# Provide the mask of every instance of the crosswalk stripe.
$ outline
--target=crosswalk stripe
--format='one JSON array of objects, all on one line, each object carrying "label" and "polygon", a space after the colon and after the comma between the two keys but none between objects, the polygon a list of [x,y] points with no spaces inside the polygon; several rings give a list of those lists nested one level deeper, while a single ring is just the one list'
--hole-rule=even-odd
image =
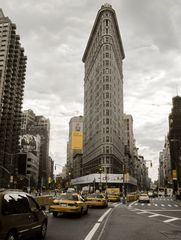
[{"label": "crosswalk stripe", "polygon": [[155,214],[147,217],[151,218],[156,217],[161,215],[159,214]]},{"label": "crosswalk stripe", "polygon": [[163,222],[167,223],[178,220],[180,218],[171,218],[173,219],[169,219],[164,221]]},{"label": "crosswalk stripe", "polygon": [[[147,206],[150,207],[151,206],[160,207],[158,206],[162,207],[166,207],[166,206],[170,208],[175,207],[181,207],[181,205],[172,203],[170,204],[164,204],[166,203],[162,204],[164,203],[160,204],[162,203],[158,204],[160,203],[155,203],[153,202],[145,204],[146,203],[140,203],[136,202],[132,204],[135,206]],[[119,204],[117,203],[112,204],[115,206],[116,206]]]},{"label": "crosswalk stripe", "polygon": [[148,212],[145,211],[141,211],[143,212],[137,212],[137,214],[144,214]]}]

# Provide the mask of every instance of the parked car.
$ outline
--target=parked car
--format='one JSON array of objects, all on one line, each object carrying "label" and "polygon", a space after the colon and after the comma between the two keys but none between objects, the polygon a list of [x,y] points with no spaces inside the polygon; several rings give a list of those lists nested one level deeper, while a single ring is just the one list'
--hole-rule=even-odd
[{"label": "parked car", "polygon": [[150,201],[148,194],[144,193],[143,193],[141,194],[140,195],[138,201],[138,202],[143,203],[149,203]]},{"label": "parked car", "polygon": [[52,204],[49,207],[49,211],[52,212],[55,217],[60,213],[74,213],[79,215],[80,216],[81,216],[88,213],[88,206],[84,199],[78,194],[76,193],[62,193],[55,199],[54,199]]},{"label": "parked car", "polygon": [[86,198],[86,202],[88,206],[95,207],[105,207],[105,209],[108,205],[106,197],[103,194],[99,193],[92,193],[94,194],[89,194]]},{"label": "parked car", "polygon": [[33,197],[31,195],[20,190],[10,190],[0,189],[0,239],[5,240],[10,240],[27,239],[31,237],[36,237],[36,239],[44,239],[46,234],[48,218],[45,212],[45,206],[40,207]]},{"label": "parked car", "polygon": [[150,197],[154,197],[154,195],[153,191],[148,191],[148,196]]}]

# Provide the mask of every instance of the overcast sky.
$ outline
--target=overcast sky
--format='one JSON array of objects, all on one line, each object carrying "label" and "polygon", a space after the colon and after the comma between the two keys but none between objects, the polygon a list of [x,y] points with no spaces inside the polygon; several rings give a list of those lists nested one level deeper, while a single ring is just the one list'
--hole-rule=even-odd
[{"label": "overcast sky", "polygon": [[168,131],[168,118],[172,105],[172,97],[181,93],[181,4],[181,0],[109,0],[105,1],[99,0],[0,0],[0,6],[5,14],[17,25],[17,32],[20,36],[22,45],[28,58],[26,83],[23,109],[31,109],[38,115],[43,115],[49,118],[51,123],[50,154],[55,162],[63,165],[66,161],[66,147],[68,136],[69,121],[71,117],[83,114],[83,90],[84,68],[81,60],[94,22],[97,12],[104,2],[111,3],[116,12],[125,53],[125,57],[123,65],[124,81],[124,112],[133,116],[134,122],[134,133],[139,153],[149,160],[153,160],[153,168],[148,171],[153,179],[157,179],[157,174],[159,154],[163,147],[165,137]]}]

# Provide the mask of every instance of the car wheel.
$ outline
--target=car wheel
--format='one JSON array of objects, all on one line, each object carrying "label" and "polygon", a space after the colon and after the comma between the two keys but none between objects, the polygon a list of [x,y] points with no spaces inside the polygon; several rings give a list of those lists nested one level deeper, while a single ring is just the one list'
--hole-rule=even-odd
[{"label": "car wheel", "polygon": [[81,208],[80,212],[78,214],[79,217],[81,217],[83,213],[83,209]]},{"label": "car wheel", "polygon": [[17,236],[16,233],[11,232],[7,235],[6,240],[17,240]]},{"label": "car wheel", "polygon": [[41,226],[41,229],[39,235],[40,240],[41,239],[45,239],[46,234],[47,230],[47,223],[45,222],[43,222]]},{"label": "car wheel", "polygon": [[89,214],[88,213],[88,205],[87,208],[84,212],[85,215]]},{"label": "car wheel", "polygon": [[57,212],[53,212],[53,216],[56,217],[57,217],[58,213]]}]

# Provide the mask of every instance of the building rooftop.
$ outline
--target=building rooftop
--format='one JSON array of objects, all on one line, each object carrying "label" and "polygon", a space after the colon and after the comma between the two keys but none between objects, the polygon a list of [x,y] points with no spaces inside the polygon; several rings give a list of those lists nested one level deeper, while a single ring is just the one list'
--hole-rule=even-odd
[{"label": "building rooftop", "polygon": [[102,5],[101,8],[112,8],[112,5],[108,4],[110,3],[106,3]]},{"label": "building rooftop", "polygon": [[110,4],[106,3],[104,5],[103,4],[97,14],[92,30],[89,37],[87,45],[82,58],[82,61],[85,63],[88,52],[91,45],[91,43],[93,39],[94,34],[95,34],[98,23],[100,20],[102,12],[107,11],[107,10],[111,12],[112,13],[112,17],[114,21],[116,29],[117,35],[118,35],[118,39],[120,46],[122,54],[121,58],[123,59],[125,58],[125,54],[124,51],[121,37],[120,33],[117,19],[115,11]]}]

